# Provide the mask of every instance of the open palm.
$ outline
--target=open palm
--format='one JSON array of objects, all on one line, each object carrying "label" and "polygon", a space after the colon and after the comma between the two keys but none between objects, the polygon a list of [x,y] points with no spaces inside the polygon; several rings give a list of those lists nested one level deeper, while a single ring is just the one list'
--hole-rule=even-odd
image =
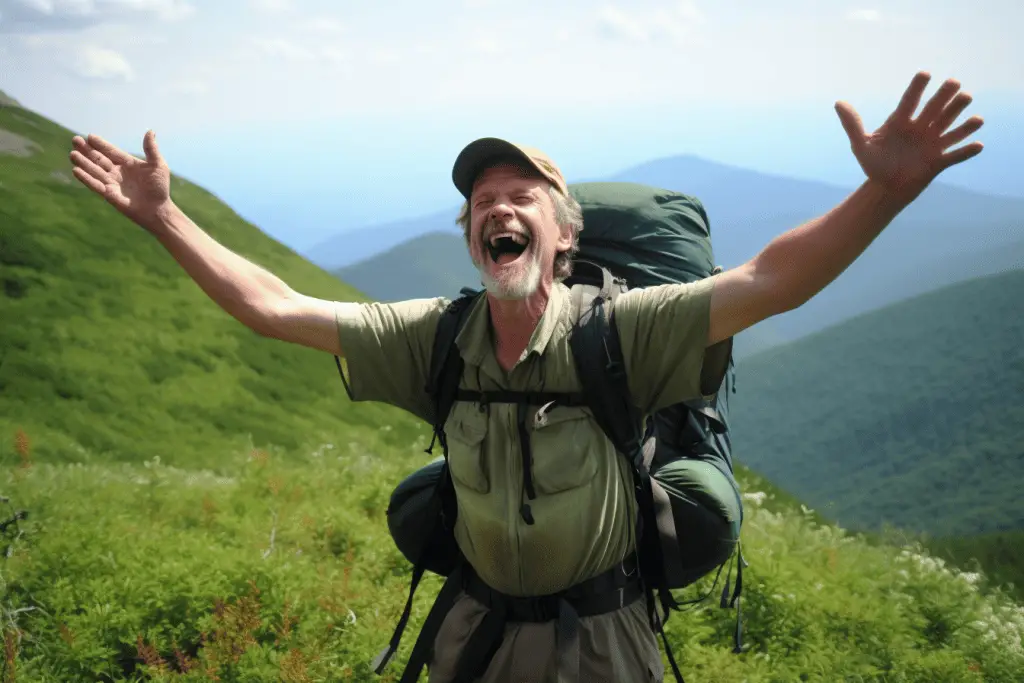
[{"label": "open palm", "polygon": [[947,130],[973,100],[968,93],[960,91],[960,83],[953,79],[945,81],[923,108],[917,118],[913,118],[931,76],[925,72],[919,72],[912,80],[895,110],[874,133],[866,134],[860,117],[848,103],[836,103],[836,111],[849,138],[853,152],[866,176],[895,194],[913,197],[923,191],[931,181],[946,169],[973,157],[982,151],[983,145],[978,141],[956,149],[949,150],[981,128],[984,122],[980,116],[973,116],[953,130]]},{"label": "open palm", "polygon": [[147,225],[170,201],[170,172],[157,147],[153,131],[148,131],[144,137],[143,144],[146,159],[141,159],[130,155],[98,136],[89,135],[86,139],[76,135],[73,139],[74,150],[70,154],[75,177],[87,187],[101,196],[122,213],[141,225]]}]

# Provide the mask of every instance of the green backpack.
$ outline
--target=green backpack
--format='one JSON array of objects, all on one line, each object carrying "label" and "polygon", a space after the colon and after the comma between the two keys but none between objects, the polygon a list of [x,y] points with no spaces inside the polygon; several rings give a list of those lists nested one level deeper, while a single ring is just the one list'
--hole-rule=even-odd
[{"label": "green backpack", "polygon": [[[605,434],[631,463],[640,519],[637,555],[653,627],[660,635],[677,681],[683,681],[662,628],[671,610],[706,599],[708,594],[689,603],[678,603],[670,591],[687,587],[717,568],[715,587],[727,560],[730,566],[721,600],[722,608],[737,606],[736,652],[742,652],[739,601],[745,562],[739,549],[742,504],[733,469],[727,422],[727,395],[735,389],[735,371],[730,348],[728,372],[717,396],[712,401],[695,401],[668,407],[644,421],[629,400],[618,337],[612,321],[615,298],[628,288],[697,281],[715,273],[707,215],[699,201],[684,194],[631,183],[582,183],[568,188],[583,208],[584,224],[573,276],[568,280],[577,321],[570,342],[582,385],[580,393],[531,395],[499,391],[487,396],[459,388],[463,363],[454,341],[473,302],[483,293],[465,288],[442,315],[436,333],[427,390],[436,404],[433,445],[440,442],[445,455],[403,479],[393,492],[387,514],[388,528],[398,548],[414,567],[408,601],[391,640],[372,665],[379,675],[397,650],[410,613],[416,589],[426,570],[448,578],[462,557],[454,538],[455,494],[447,467],[447,448],[443,426],[455,400],[542,404],[552,401],[589,407]],[[428,660],[434,637],[458,587],[447,581],[425,623],[400,681],[415,681]],[[712,485],[695,490],[687,485],[687,466],[696,460],[713,465]],[[735,589],[730,601],[729,589],[734,551],[739,551]],[[660,618],[653,599],[656,592],[666,615]],[[528,503],[522,512],[530,523]]]}]

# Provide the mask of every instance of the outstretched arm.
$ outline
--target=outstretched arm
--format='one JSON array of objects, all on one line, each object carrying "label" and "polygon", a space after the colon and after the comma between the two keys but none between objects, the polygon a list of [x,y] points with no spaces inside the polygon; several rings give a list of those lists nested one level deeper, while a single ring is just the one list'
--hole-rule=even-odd
[{"label": "outstretched arm", "polygon": [[981,128],[983,120],[975,115],[951,132],[946,130],[971,102],[970,94],[959,92],[960,84],[950,79],[941,86],[916,119],[912,118],[930,77],[924,72],[914,77],[896,110],[878,130],[867,136],[857,113],[847,103],[837,103],[836,110],[851,141],[852,149],[868,180],[829,213],[776,237],[752,261],[717,275],[711,301],[711,319],[707,345],[727,339],[763,320],[803,305],[845,271],[906,206],[916,199],[939,173],[980,153],[982,146],[978,141],[952,151],[945,151]]},{"label": "outstretched arm", "polygon": [[300,294],[292,289],[280,278],[221,245],[200,228],[174,204],[168,204],[147,227],[203,291],[226,312],[261,335],[298,344],[342,356],[336,325],[334,303]]},{"label": "outstretched arm", "polygon": [[259,334],[325,351],[341,356],[333,303],[299,294],[276,276],[216,242],[172,202],[169,191],[170,172],[157,147],[154,132],[148,131],[144,139],[145,160],[133,157],[98,136],[73,138],[74,149],[70,155],[76,178],[150,233],[160,242],[204,292],[225,311]]}]

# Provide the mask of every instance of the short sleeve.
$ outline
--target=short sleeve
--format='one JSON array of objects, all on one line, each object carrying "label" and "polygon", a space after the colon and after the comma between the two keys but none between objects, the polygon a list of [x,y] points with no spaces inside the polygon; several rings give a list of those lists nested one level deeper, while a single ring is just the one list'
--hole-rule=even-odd
[{"label": "short sleeve", "polygon": [[367,303],[337,302],[335,306],[339,342],[346,361],[353,400],[382,402],[401,408],[429,422],[432,414],[432,407],[425,389],[437,323],[448,302],[443,297],[390,303]]},{"label": "short sleeve", "polygon": [[625,367],[633,400],[641,411],[649,413],[680,402],[712,398],[719,389],[727,369],[732,347],[732,338],[707,348],[710,323],[711,297],[716,277],[710,277],[693,283],[661,285],[628,291],[616,300],[613,316],[620,337]]}]

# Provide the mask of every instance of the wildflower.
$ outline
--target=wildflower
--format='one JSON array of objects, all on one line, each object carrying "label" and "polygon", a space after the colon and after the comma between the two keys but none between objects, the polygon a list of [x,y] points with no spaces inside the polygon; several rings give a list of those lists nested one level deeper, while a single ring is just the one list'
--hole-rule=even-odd
[{"label": "wildflower", "polygon": [[743,498],[752,502],[756,505],[760,505],[763,504],[767,494],[763,492],[752,492],[743,494]]}]

